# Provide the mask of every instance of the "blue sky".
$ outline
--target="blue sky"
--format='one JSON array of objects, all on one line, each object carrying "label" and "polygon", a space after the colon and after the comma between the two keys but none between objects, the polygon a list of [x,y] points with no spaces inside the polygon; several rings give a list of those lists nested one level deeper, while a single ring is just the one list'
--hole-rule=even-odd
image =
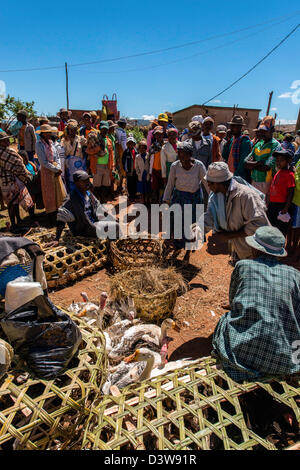
[{"label": "blue sky", "polygon": [[[298,0],[263,2],[218,1],[204,3],[197,0],[162,2],[158,4],[148,1],[83,2],[67,0],[58,4],[36,1],[14,3],[14,10],[6,1],[1,7],[1,57],[0,70],[38,67],[57,66],[62,68],[50,70],[8,73],[0,72],[0,80],[5,81],[6,93],[25,100],[34,100],[39,113],[56,113],[60,107],[66,107],[64,62],[69,64],[69,86],[70,108],[85,109],[99,109],[103,94],[117,93],[119,109],[122,115],[137,117],[155,115],[164,110],[174,111],[196,103],[200,104],[216,94],[244,73],[270,50],[300,22],[300,9]],[[294,34],[262,64],[244,79],[210,104],[216,105],[249,107],[266,109],[269,91],[274,90],[272,107],[281,121],[296,121],[298,113],[300,100],[300,64],[299,59],[300,27]],[[113,58],[161,49],[201,40],[200,43],[164,52],[123,60],[71,68],[72,64]],[[229,36],[229,32],[250,28]],[[217,35],[225,35],[206,40]]]}]

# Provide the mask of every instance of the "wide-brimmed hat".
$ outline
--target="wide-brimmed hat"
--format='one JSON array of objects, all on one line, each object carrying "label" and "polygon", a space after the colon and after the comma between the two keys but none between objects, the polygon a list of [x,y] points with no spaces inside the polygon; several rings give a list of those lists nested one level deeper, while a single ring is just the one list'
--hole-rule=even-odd
[{"label": "wide-brimmed hat", "polygon": [[284,257],[288,255],[285,249],[285,237],[278,228],[271,226],[264,226],[257,229],[254,235],[245,238],[247,244],[253,248],[268,254],[278,257]]},{"label": "wide-brimmed hat", "polygon": [[166,130],[167,134],[169,134],[173,132],[177,134],[178,134],[178,129],[174,127],[171,127]]},{"label": "wide-brimmed hat", "polygon": [[40,116],[38,119],[39,123],[41,123],[41,121],[45,121],[47,124],[49,122],[49,118],[48,120],[47,116]]},{"label": "wide-brimmed hat", "polygon": [[270,131],[274,131],[275,129],[275,118],[274,120],[273,116],[265,116],[261,122],[258,128],[260,130]]},{"label": "wide-brimmed hat", "polygon": [[163,134],[164,132],[163,127],[161,126],[156,126],[153,130],[153,135],[157,134],[155,133],[159,133]]},{"label": "wide-brimmed hat", "polygon": [[209,116],[208,116],[203,119],[203,123],[208,122],[210,122],[214,124],[214,122],[213,118],[212,118]]},{"label": "wide-brimmed hat", "polygon": [[192,117],[191,121],[194,122],[192,121],[197,121],[201,123],[202,125],[204,118],[203,120],[203,116],[201,115],[196,115]]},{"label": "wide-brimmed hat", "polygon": [[77,120],[73,119],[69,119],[67,122],[66,127],[70,128],[74,127],[73,128],[77,127],[76,128],[78,127],[78,123]]},{"label": "wide-brimmed hat", "polygon": [[20,115],[24,115],[22,116],[28,117],[29,115],[27,111],[23,109],[22,109],[18,111],[17,112],[17,116],[18,114]]},{"label": "wide-brimmed hat", "polygon": [[127,122],[125,118],[120,118],[117,122],[117,124],[127,124]]},{"label": "wide-brimmed hat", "polygon": [[222,133],[226,134],[227,132],[227,127],[224,125],[218,125],[216,128],[216,132],[221,133]]},{"label": "wide-brimmed hat", "polygon": [[118,127],[118,125],[111,120],[106,121],[108,122],[109,128]]},{"label": "wide-brimmed hat", "polygon": [[168,115],[165,113],[161,113],[158,115],[158,119],[157,120],[159,121],[166,122],[170,121],[168,119]]},{"label": "wide-brimmed hat", "polygon": [[228,181],[233,177],[233,173],[231,173],[228,166],[226,162],[218,161],[220,162],[215,162],[209,165],[208,167],[207,174],[203,177],[209,182],[211,182],[220,183]]},{"label": "wide-brimmed hat", "polygon": [[200,134],[202,129],[202,127],[200,121],[193,121],[188,124],[189,135],[190,134],[192,136],[196,136]]},{"label": "wide-brimmed hat", "polygon": [[60,108],[59,113],[58,111],[57,115],[59,118],[62,112],[63,113],[65,112],[69,114],[67,115],[71,116],[72,112],[71,111],[64,108]]},{"label": "wide-brimmed hat", "polygon": [[58,131],[59,130],[55,127],[53,127],[48,124],[44,124],[40,126],[40,129],[36,130],[37,135],[38,134],[45,133],[57,133]]},{"label": "wide-brimmed hat", "polygon": [[232,120],[226,124],[233,125],[238,125],[242,126],[246,125],[244,123],[244,118],[240,115],[234,115],[232,118]]},{"label": "wide-brimmed hat", "polygon": [[275,150],[272,155],[272,157],[280,156],[284,156],[289,159],[293,159],[294,157],[294,152],[290,149],[282,149],[280,150]]}]

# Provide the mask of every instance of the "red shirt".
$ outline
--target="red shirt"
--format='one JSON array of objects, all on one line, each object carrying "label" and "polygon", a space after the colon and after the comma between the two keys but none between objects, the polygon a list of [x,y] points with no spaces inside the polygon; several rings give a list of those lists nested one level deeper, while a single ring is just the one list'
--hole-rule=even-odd
[{"label": "red shirt", "polygon": [[275,175],[271,183],[270,190],[270,202],[285,203],[287,199],[288,189],[295,187],[295,177],[293,172],[289,170],[279,170]]}]

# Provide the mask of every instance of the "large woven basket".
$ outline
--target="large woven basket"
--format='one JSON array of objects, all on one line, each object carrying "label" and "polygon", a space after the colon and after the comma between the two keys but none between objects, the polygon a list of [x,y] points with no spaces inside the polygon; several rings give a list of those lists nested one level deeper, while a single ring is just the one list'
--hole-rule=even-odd
[{"label": "large woven basket", "polygon": [[107,372],[107,360],[105,350],[105,340],[103,335],[99,330],[88,325],[70,313],[70,315],[80,328],[83,340],[77,357],[72,360],[67,371],[54,380],[48,381],[29,378],[23,383],[18,382],[19,373],[13,369],[0,379],[0,449],[28,449],[32,450],[45,449],[59,449],[76,448],[77,441],[82,442],[82,427],[87,419],[91,404],[99,392],[106,378]]},{"label": "large woven basket", "polygon": [[69,231],[65,231],[61,239],[60,245],[56,247],[45,247],[45,244],[53,240],[55,236],[55,229],[51,229],[47,231],[32,231],[27,234],[26,237],[38,243],[45,252],[44,269],[47,281],[48,287],[54,288],[66,285],[69,282],[75,281],[86,275],[98,270],[107,262],[107,241],[103,240],[81,237],[73,237]]},{"label": "large woven basket", "polygon": [[162,262],[163,245],[163,241],[159,239],[137,239],[126,238],[110,242],[110,259],[115,270],[120,271],[136,268],[149,264],[154,265],[158,265]]},{"label": "large woven basket", "polygon": [[[165,319],[171,316],[173,313],[176,302],[179,285],[174,284],[171,287],[160,293],[142,293],[138,294],[129,288],[125,288],[121,283],[115,282],[114,283],[115,288],[113,294],[116,300],[123,299],[130,297],[134,300],[137,316],[147,323],[160,323]],[[131,285],[135,285],[135,276],[140,274],[140,268],[135,268],[115,274],[114,280],[118,280],[118,276],[125,276],[131,280]]]},{"label": "large woven basket", "polygon": [[[99,397],[92,407],[85,429],[83,444],[83,449],[118,450],[251,450],[257,449],[274,450],[282,447],[275,441],[269,440],[258,431],[252,430],[245,415],[244,398],[252,391],[264,391],[282,405],[287,405],[295,414],[296,422],[300,422],[299,402],[300,390],[300,376],[289,380],[271,379],[258,382],[250,382],[242,385],[234,382],[223,371],[216,368],[214,358],[203,358],[197,363],[151,380],[144,381],[131,388],[124,389],[115,396]],[[284,447],[295,444],[296,439],[285,443]]]}]

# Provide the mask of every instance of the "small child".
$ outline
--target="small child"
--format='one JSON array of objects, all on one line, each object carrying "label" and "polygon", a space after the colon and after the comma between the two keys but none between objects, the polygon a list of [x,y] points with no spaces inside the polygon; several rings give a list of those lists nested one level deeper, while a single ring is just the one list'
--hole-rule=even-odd
[{"label": "small child", "polygon": [[294,154],[289,150],[281,150],[273,152],[273,157],[276,158],[276,166],[278,170],[272,180],[267,200],[268,200],[268,209],[267,213],[270,223],[277,228],[286,236],[290,225],[290,220],[291,206],[293,198],[295,185],[295,177],[293,171],[290,170],[290,165]]},{"label": "small child", "polygon": [[150,174],[150,162],[149,155],[147,151],[147,144],[146,140],[141,140],[138,145],[138,153],[135,160],[137,179],[138,179],[136,189],[137,193],[141,195],[142,203],[148,204],[149,202],[151,189]]},{"label": "small child", "polygon": [[136,194],[137,177],[136,170],[136,151],[135,147],[137,142],[131,134],[127,139],[127,148],[124,152],[122,156],[122,162],[123,168],[126,174],[127,182],[127,189],[130,202],[134,202]]}]

